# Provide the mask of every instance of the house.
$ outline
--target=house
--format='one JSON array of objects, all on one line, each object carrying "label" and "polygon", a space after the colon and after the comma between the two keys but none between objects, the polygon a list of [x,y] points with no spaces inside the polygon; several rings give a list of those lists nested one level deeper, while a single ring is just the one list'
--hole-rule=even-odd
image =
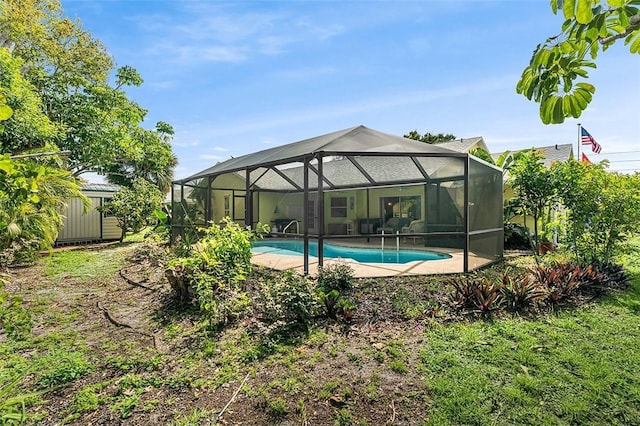
[{"label": "house", "polygon": [[118,224],[116,218],[111,215],[101,213],[97,209],[112,198],[114,193],[119,190],[119,186],[110,184],[102,184],[94,183],[85,185],[82,189],[82,192],[89,200],[92,206],[86,211],[81,199],[77,197],[69,200],[64,215],[64,221],[63,226],[59,233],[56,243],[58,245],[116,240],[121,238],[122,231]]},{"label": "house", "polygon": [[[304,240],[305,274],[308,270],[310,241],[318,245],[317,262],[323,264],[323,245],[327,240],[345,244],[377,244],[391,233],[398,237],[409,236],[426,247],[447,248],[464,252],[458,271],[469,271],[502,258],[502,170],[466,153],[380,132],[361,125],[230,159],[186,178],[173,182],[172,196],[173,238],[177,238],[226,217],[252,228],[261,223],[270,225],[273,236]],[[484,143],[480,137],[474,143]]]}]

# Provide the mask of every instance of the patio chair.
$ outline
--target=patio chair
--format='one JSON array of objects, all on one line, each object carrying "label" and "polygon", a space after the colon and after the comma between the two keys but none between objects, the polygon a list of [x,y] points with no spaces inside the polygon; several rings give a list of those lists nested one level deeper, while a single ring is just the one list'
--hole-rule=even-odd
[{"label": "patio chair", "polygon": [[385,234],[394,234],[402,229],[407,224],[409,220],[408,218],[393,217],[388,219],[386,223],[381,227],[378,228],[378,233],[382,233],[383,230]]},{"label": "patio chair", "polygon": [[[423,233],[425,229],[425,224],[424,220],[413,220],[408,226],[402,227],[401,233],[408,234]],[[413,239],[413,243],[415,244],[417,240],[424,237],[411,236],[406,237]]]}]

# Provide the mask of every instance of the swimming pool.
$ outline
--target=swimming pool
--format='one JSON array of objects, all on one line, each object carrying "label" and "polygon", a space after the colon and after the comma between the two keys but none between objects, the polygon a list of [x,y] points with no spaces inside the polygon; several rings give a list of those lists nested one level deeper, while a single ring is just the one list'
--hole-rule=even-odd
[{"label": "swimming pool", "polygon": [[[323,245],[325,258],[348,258],[365,263],[393,263],[400,264],[415,261],[424,261],[450,259],[451,255],[426,251],[412,250],[399,250],[391,249],[382,251],[381,249],[373,248],[361,248],[333,245],[325,242]],[[280,240],[266,239],[253,242],[253,253],[266,253],[273,254],[302,256],[304,252],[304,244],[302,240]],[[309,241],[309,251],[311,256],[317,256],[318,250],[318,245],[316,241]]]}]

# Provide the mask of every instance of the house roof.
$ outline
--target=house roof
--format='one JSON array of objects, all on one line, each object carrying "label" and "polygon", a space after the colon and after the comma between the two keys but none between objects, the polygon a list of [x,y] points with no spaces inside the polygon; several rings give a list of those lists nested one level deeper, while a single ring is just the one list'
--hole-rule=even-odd
[{"label": "house roof", "polygon": [[306,155],[323,152],[333,155],[337,155],[349,153],[358,153],[364,155],[368,153],[393,153],[448,154],[452,157],[459,156],[460,151],[455,151],[442,146],[429,144],[373,130],[361,125],[288,144],[279,146],[227,160],[177,182],[187,182],[205,176],[237,171],[254,168],[263,165],[283,164],[288,162],[299,161]]},{"label": "house roof", "polygon": [[478,148],[483,149],[488,152],[488,148],[484,141],[482,137],[475,137],[471,138],[461,139],[439,143],[437,143],[437,146],[463,153],[467,153],[473,149]]},{"label": "house roof", "polygon": [[[572,158],[573,158],[573,144],[558,144],[550,146],[538,147],[534,147],[543,157],[543,164],[547,167],[551,166],[552,163],[560,161],[561,162],[565,162]],[[494,160],[504,153],[500,152],[501,153],[492,153],[491,155]],[[528,151],[532,148],[514,151],[511,152],[523,152]]]}]

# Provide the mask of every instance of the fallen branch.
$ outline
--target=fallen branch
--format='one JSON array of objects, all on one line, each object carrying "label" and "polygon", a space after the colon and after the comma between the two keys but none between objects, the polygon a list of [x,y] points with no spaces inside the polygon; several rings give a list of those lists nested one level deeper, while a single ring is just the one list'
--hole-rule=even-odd
[{"label": "fallen branch", "polygon": [[216,417],[215,422],[217,424],[225,411],[234,400],[247,380],[250,374],[250,372],[248,372],[244,378],[242,382],[235,392],[231,398],[220,412]]},{"label": "fallen branch", "polygon": [[102,310],[104,315],[110,322],[118,327],[123,327],[132,329],[134,328],[130,325],[125,323],[120,322],[114,318],[113,317],[107,309],[101,306],[99,301],[97,301],[96,304],[99,309]]},{"label": "fallen branch", "polygon": [[151,334],[134,329],[131,325],[119,321],[115,319],[107,309],[101,306],[99,301],[97,301],[96,305],[103,313],[106,319],[113,324],[118,327],[126,328],[129,332],[136,333],[148,337],[152,338],[154,348],[158,350],[157,343],[155,334]]},{"label": "fallen branch", "polygon": [[139,287],[147,290],[154,291],[156,290],[141,283],[148,281],[146,279],[140,282],[137,282],[133,280],[125,275],[122,269],[120,269],[119,273],[122,278],[130,284],[130,285]]}]

